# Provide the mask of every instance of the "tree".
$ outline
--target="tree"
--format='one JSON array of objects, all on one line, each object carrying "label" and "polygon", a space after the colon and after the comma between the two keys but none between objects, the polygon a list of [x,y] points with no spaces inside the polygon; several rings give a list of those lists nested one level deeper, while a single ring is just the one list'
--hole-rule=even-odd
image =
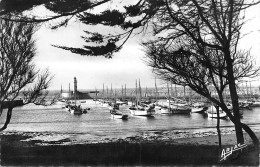
[{"label": "tree", "polygon": [[[251,136],[255,144],[258,146],[259,142],[257,138],[251,129],[240,121],[238,98],[236,84],[242,77],[255,77],[259,69],[253,69],[253,65],[249,53],[238,51],[238,43],[241,37],[241,28],[244,23],[242,11],[253,4],[245,4],[244,1],[202,1],[198,0],[180,1],[165,1],[165,4],[155,16],[156,22],[161,24],[154,24],[154,29],[155,35],[160,36],[154,40],[145,43],[147,50],[147,55],[150,61],[150,65],[156,69],[157,73],[162,74],[165,79],[172,80],[175,84],[187,85],[200,94],[206,97],[224,110],[230,119],[235,125],[237,140],[238,143],[244,143],[242,128]],[[223,99],[223,92],[226,86],[229,86],[233,109],[233,116],[227,108]],[[212,97],[208,88],[209,85],[213,85],[218,95],[218,100]]]},{"label": "tree", "polygon": [[5,102],[9,102],[5,124],[0,129],[0,131],[6,129],[11,119],[12,111],[15,106],[14,101],[18,99],[18,97],[23,97],[23,105],[30,103],[40,104],[42,105],[46,104],[45,101],[48,92],[43,92],[43,90],[47,89],[49,85],[52,78],[47,70],[41,72],[35,69],[35,66],[32,62],[36,54],[35,43],[33,39],[33,35],[36,29],[36,24],[18,23],[10,21],[0,20],[0,75],[0,116],[4,109]]}]

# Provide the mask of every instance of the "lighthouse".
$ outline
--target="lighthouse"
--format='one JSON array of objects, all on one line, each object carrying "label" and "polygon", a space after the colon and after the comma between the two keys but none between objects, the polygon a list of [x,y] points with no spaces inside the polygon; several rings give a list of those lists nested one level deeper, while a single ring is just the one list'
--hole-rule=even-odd
[{"label": "lighthouse", "polygon": [[77,92],[77,80],[75,76],[74,79],[74,97],[75,103],[76,105]]}]

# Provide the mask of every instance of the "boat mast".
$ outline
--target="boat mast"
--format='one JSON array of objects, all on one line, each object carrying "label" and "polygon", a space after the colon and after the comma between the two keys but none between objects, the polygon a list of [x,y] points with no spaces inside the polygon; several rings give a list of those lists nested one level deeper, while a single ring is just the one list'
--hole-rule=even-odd
[{"label": "boat mast", "polygon": [[104,82],[103,85],[103,90],[102,91],[103,101],[104,103],[104,98],[105,94],[104,93]]},{"label": "boat mast", "polygon": [[137,88],[138,87],[137,84],[137,79],[136,81],[136,86],[135,90],[136,96],[136,106],[137,104],[137,99],[138,95]]},{"label": "boat mast", "polygon": [[250,94],[250,99],[252,99],[252,92],[251,81],[249,82],[250,84],[250,93],[249,96]]},{"label": "boat mast", "polygon": [[107,97],[107,101],[108,99],[108,86],[106,87],[107,91],[107,95],[106,93]]},{"label": "boat mast", "polygon": [[110,96],[110,100],[112,100],[113,93],[112,86],[112,82],[111,85]]},{"label": "boat mast", "polygon": [[95,86],[95,104],[97,100],[97,90]]},{"label": "boat mast", "polygon": [[178,95],[177,90],[176,84],[175,83],[175,87],[176,99]]},{"label": "boat mast", "polygon": [[117,99],[116,94],[116,87],[115,89],[114,100],[116,104],[116,97]]},{"label": "boat mast", "polygon": [[140,95],[140,99],[142,99],[142,94],[140,82],[140,78],[139,80],[139,89]]},{"label": "boat mast", "polygon": [[147,86],[146,87],[145,98],[148,99],[148,95]]},{"label": "boat mast", "polygon": [[173,96],[173,92],[172,85],[172,81],[171,83],[171,94],[170,92],[171,98]]},{"label": "boat mast", "polygon": [[155,78],[155,94],[156,104],[157,102],[157,95],[158,93],[156,81],[156,76]]},{"label": "boat mast", "polygon": [[69,101],[71,97],[70,84],[69,82],[69,84]]},{"label": "boat mast", "polygon": [[77,96],[76,92],[77,94],[77,80],[75,76],[74,78],[74,96],[75,106],[76,104],[76,97],[77,99],[76,95]]},{"label": "boat mast", "polygon": [[247,101],[249,96],[248,93],[248,89],[247,82],[249,81],[246,81],[246,88],[247,96],[246,94],[247,99],[246,97]]},{"label": "boat mast", "polygon": [[184,88],[184,92],[183,93],[185,101],[186,101],[186,96],[185,85]]},{"label": "boat mast", "polygon": [[123,100],[124,91],[123,86],[122,84],[122,95],[121,100]]},{"label": "boat mast", "polygon": [[167,81],[167,86],[168,100],[168,105],[169,105],[168,109],[170,112],[170,99],[169,86]]},{"label": "boat mast", "polygon": [[126,83],[125,85],[125,99],[126,97]]}]

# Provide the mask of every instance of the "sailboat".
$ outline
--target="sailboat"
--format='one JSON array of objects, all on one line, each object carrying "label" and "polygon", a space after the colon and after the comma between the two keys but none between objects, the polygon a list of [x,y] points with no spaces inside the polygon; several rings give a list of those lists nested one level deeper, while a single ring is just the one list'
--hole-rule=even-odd
[{"label": "sailboat", "polygon": [[190,106],[185,102],[179,99],[175,98],[172,97],[172,99],[170,96],[168,82],[167,84],[168,94],[168,98],[167,103],[168,101],[168,106],[164,105],[161,109],[161,114],[190,114],[191,110]]},{"label": "sailboat", "polygon": [[127,114],[123,114],[119,109],[119,105],[115,103],[114,102],[113,107],[110,111],[111,117],[113,119],[127,119],[128,117],[128,115]]},{"label": "sailboat", "polygon": [[[127,96],[124,96],[124,89],[122,85],[122,90],[121,94],[122,92],[121,98],[116,99],[116,103],[120,105],[127,105],[128,104],[127,100],[123,99]],[[126,90],[126,85],[125,88]]]},{"label": "sailboat", "polygon": [[[190,106],[185,103],[182,103],[175,101],[168,100],[169,106],[169,111],[167,112],[174,114],[190,114],[191,110]],[[164,110],[160,111],[163,112],[163,111]]]},{"label": "sailboat", "polygon": [[[151,116],[155,114],[155,110],[154,109],[155,105],[154,104],[148,105],[141,104],[140,101],[137,96],[138,96],[137,87],[137,80],[136,82],[136,101],[134,105],[133,105],[129,108],[131,115],[136,116]],[[140,79],[139,81],[139,86],[140,100],[141,98],[141,92]]]},{"label": "sailboat", "polygon": [[[116,103],[116,90],[115,88],[115,93],[114,102],[111,101],[109,104],[109,107],[108,107],[110,111],[111,117],[113,119],[127,119],[128,117],[128,115],[122,113],[119,109],[119,105],[120,104]],[[112,100],[112,97],[111,98]]]},{"label": "sailboat", "polygon": [[194,113],[205,113],[203,112],[207,111],[208,107],[202,102],[195,102],[197,103],[193,103],[191,106],[191,112]]},{"label": "sailboat", "polygon": [[155,111],[157,111],[161,110],[162,106],[158,104],[158,90],[156,82],[156,77],[155,80],[155,93],[154,91],[155,95],[154,94],[155,98],[155,102],[154,103],[155,107]]},{"label": "sailboat", "polygon": [[[218,118],[217,111],[215,107],[216,106],[211,105],[207,111],[208,118]],[[219,118],[223,118],[227,117],[226,113],[219,107]]]}]

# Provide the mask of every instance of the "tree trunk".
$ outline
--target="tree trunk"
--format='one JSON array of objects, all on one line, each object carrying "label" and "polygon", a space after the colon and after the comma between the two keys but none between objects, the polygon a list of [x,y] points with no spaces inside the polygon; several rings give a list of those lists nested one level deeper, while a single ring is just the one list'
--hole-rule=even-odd
[{"label": "tree trunk", "polygon": [[8,109],[5,123],[1,129],[0,127],[0,131],[1,131],[5,130],[10,122],[12,115],[12,113],[13,107],[8,107]]},{"label": "tree trunk", "polygon": [[227,69],[229,84],[230,94],[232,102],[234,116],[230,115],[233,119],[232,121],[235,125],[236,135],[237,139],[237,143],[244,143],[244,140],[242,128],[248,133],[252,140],[257,150],[259,149],[259,140],[255,134],[251,129],[250,127],[249,127],[245,124],[241,123],[240,118],[239,108],[238,97],[237,93],[236,88],[233,70],[233,63],[230,54],[229,50],[227,49],[225,53],[226,55],[225,54],[227,65]]},{"label": "tree trunk", "polygon": [[241,127],[246,131],[251,138],[252,140],[254,145],[258,147],[257,148],[259,147],[259,140],[255,134],[248,125],[247,125],[243,123],[241,123]]},{"label": "tree trunk", "polygon": [[238,125],[241,124],[240,118],[239,107],[238,98],[235,81],[233,69],[233,64],[230,53],[229,49],[226,49],[225,51],[225,55],[227,66],[227,71],[229,84],[230,94],[231,99],[233,108],[234,118],[236,121],[235,126],[237,141],[237,143],[239,143],[243,144],[244,142],[242,127]]},{"label": "tree trunk", "polygon": [[219,106],[216,106],[217,114],[217,129],[219,141],[219,150],[221,150],[221,145],[222,145],[221,141],[221,137],[220,124],[219,110]]}]

